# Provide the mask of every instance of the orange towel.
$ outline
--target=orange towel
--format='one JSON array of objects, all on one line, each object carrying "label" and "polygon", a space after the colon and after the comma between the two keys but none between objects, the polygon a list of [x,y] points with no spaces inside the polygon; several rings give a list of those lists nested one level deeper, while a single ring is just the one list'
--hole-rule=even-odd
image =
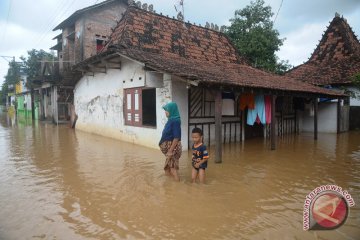
[{"label": "orange towel", "polygon": [[253,93],[243,93],[242,95],[241,93],[240,100],[240,110],[244,110],[247,106],[248,108],[249,109],[253,109],[255,108],[255,104],[254,95]]}]

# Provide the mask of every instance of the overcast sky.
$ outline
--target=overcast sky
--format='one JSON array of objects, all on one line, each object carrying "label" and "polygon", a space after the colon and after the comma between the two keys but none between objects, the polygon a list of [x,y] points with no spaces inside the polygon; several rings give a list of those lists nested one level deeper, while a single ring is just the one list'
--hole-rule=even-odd
[{"label": "overcast sky", "polygon": [[[360,36],[360,0],[303,0],[299,1],[289,0],[284,0],[281,7],[281,0],[265,0],[266,4],[271,6],[274,13],[280,10],[274,26],[280,33],[280,37],[286,39],[281,49],[277,54],[281,60],[289,60],[292,65],[297,65],[307,60],[315,48],[323,33],[337,12],[344,16],[356,34]],[[57,43],[51,39],[61,32],[51,31],[55,26],[78,9],[89,6],[102,1],[103,0],[39,0],[35,2],[31,0],[0,0],[0,56],[15,56],[17,61],[21,55],[26,56],[26,51],[34,48],[49,51],[50,47]],[[235,9],[240,9],[249,4],[251,0],[185,0],[185,20],[204,26],[207,21],[220,25],[229,25],[229,19],[233,17]],[[154,5],[155,10],[169,16],[176,16],[174,5],[179,1],[175,0],[147,0],[146,2]],[[5,59],[0,58],[0,84],[2,84],[4,76],[7,72],[8,64]]]}]

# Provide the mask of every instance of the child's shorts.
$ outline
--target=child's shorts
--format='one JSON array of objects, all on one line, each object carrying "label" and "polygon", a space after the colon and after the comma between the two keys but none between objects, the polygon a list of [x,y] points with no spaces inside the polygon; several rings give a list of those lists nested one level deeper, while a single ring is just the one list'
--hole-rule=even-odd
[{"label": "child's shorts", "polygon": [[195,166],[196,162],[194,160],[192,163],[193,168],[198,171],[200,170],[198,169],[204,169],[204,171],[207,167],[207,162],[202,163],[199,167],[200,168],[195,168]]},{"label": "child's shorts", "polygon": [[[179,141],[174,150],[174,152],[172,156],[170,157],[166,157],[165,165],[164,166],[164,170],[168,170],[172,168],[176,169],[177,171],[179,168],[179,159],[181,156],[182,150],[182,146],[180,141]],[[161,144],[160,145],[160,149],[165,156],[172,144],[172,141],[166,141]]]}]

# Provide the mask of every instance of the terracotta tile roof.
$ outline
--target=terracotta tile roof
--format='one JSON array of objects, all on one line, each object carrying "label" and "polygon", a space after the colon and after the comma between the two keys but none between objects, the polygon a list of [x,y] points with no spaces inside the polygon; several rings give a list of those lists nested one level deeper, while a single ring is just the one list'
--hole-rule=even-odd
[{"label": "terracotta tile roof", "polygon": [[170,18],[134,7],[129,7],[123,18],[115,29],[109,40],[108,46],[120,46],[128,48],[134,48],[149,52],[161,53],[165,53],[186,58],[206,61],[211,62],[236,63],[245,63],[245,61],[239,54],[226,35],[220,32]]},{"label": "terracotta tile roof", "polygon": [[184,78],[198,81],[202,84],[217,86],[230,86],[250,88],[267,89],[338,97],[344,96],[342,93],[318,87],[311,84],[303,83],[287,77],[277,75],[254,68],[247,64],[236,51],[234,47],[223,33],[188,24],[173,19],[132,7],[129,7],[124,17],[115,29],[106,48],[103,52],[84,61],[76,65],[75,68],[86,69],[87,64],[101,62],[101,59],[109,55],[119,54],[131,59],[144,63],[148,68],[167,73]]},{"label": "terracotta tile roof", "polygon": [[320,42],[308,61],[305,63],[296,67],[288,72],[287,75],[296,79],[302,81],[318,85],[341,84],[350,83],[353,75],[360,72],[360,44],[358,39],[345,19],[339,16],[335,16],[323,36]]},{"label": "terracotta tile roof", "polygon": [[307,93],[331,96],[345,96],[340,92],[339,92],[315,86],[311,84],[300,82],[288,77],[277,75],[254,68],[248,65],[231,63],[216,63],[206,62],[199,60],[182,58],[168,54],[160,54],[142,51],[135,49],[117,49],[118,53],[143,63],[148,67],[159,71],[168,73],[187,79],[196,80],[204,83],[216,85],[241,86],[239,87],[266,89],[277,90],[301,93]]}]

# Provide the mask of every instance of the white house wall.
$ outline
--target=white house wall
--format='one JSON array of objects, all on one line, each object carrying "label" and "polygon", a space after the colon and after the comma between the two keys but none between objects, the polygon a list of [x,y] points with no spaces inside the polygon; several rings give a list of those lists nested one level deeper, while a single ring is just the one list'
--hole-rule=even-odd
[{"label": "white house wall", "polygon": [[156,88],[156,107],[157,127],[140,127],[128,126],[124,124],[123,109],[123,102],[124,88],[142,87],[145,83],[145,72],[142,65],[122,57],[121,64],[121,70],[109,69],[106,74],[98,73],[93,76],[84,76],[77,84],[74,91],[74,100],[75,110],[78,115],[76,129],[109,137],[153,148],[159,148],[158,143],[161,137],[162,130],[167,120],[163,110],[162,106],[172,100],[172,94],[171,89],[172,85],[171,76],[166,74],[163,75],[164,83],[164,88]]},{"label": "white house wall", "polygon": [[[323,103],[319,103],[318,106],[318,132],[327,133],[336,133],[337,131],[337,102],[327,102]],[[314,130],[314,116],[311,116],[309,110],[305,110],[304,112],[299,112],[300,114],[300,129],[305,132],[313,132]]]},{"label": "white house wall", "polygon": [[180,113],[181,120],[182,138],[182,145],[184,150],[187,150],[189,137],[188,134],[188,91],[186,82],[182,81],[178,78],[173,78],[172,85],[172,100],[177,103]]}]

